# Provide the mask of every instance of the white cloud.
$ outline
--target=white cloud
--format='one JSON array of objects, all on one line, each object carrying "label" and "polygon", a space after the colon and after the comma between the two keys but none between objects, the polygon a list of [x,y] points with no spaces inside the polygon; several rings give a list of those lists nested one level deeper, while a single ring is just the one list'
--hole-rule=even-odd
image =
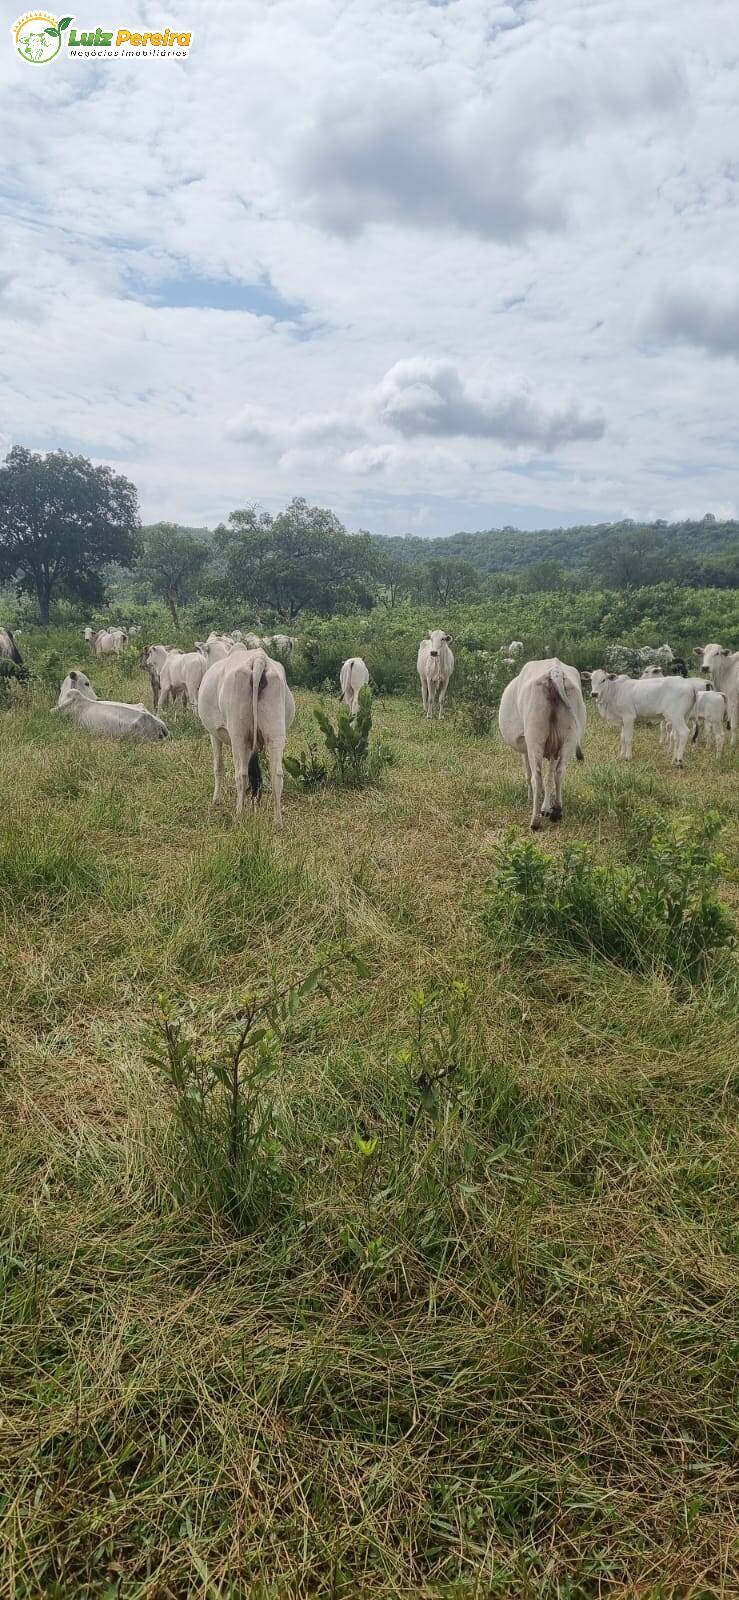
[{"label": "white cloud", "polygon": [[397,362],[384,378],[376,395],[381,420],[404,435],[432,434],[496,440],[515,448],[531,444],[548,452],[571,441],[599,439],[605,431],[605,420],[598,411],[586,412],[573,397],[563,403],[535,396],[531,384],[518,377],[492,385],[466,386],[452,363],[419,358]]},{"label": "white cloud", "polygon": [[689,345],[719,357],[731,356],[739,360],[739,289],[735,279],[709,268],[699,275],[693,273],[678,281],[661,285],[653,296],[644,320],[644,331],[647,337],[657,342]]},{"label": "white cloud", "polygon": [[[518,6],[503,0],[354,0],[348,7],[337,0],[212,0],[196,20],[192,58],[183,64],[56,62],[39,72],[0,50],[0,143],[13,154],[0,185],[0,433],[41,448],[60,442],[116,465],[138,482],[144,516],[214,521],[254,497],[271,506],[300,491],[331,505],[352,525],[448,532],[455,526],[618,517],[624,509],[732,504],[736,493],[736,364],[737,304],[730,277],[714,276],[715,264],[734,260],[739,242],[735,0],[692,7],[669,0],[542,0]],[[176,278],[273,287],[269,314],[132,300],[131,286]],[[131,0],[131,26],[149,24],[144,0]]]}]

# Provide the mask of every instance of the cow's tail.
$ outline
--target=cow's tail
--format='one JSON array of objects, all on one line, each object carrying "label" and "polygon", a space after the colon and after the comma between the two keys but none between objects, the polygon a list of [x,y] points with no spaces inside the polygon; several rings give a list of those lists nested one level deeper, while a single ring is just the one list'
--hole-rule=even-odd
[{"label": "cow's tail", "polygon": [[693,744],[697,741],[699,733],[700,726],[700,722],[697,718],[696,721],[695,726],[691,741]]},{"label": "cow's tail", "polygon": [[250,792],[255,803],[260,796],[262,787],[261,770],[257,746],[258,732],[258,699],[267,665],[266,657],[262,653],[261,658],[254,662],[252,668],[252,718],[250,748],[247,771]]},{"label": "cow's tail", "polygon": [[568,712],[572,709],[570,694],[571,687],[561,667],[552,667],[542,682],[549,713],[547,730],[543,753],[548,759],[557,759],[561,752],[563,741],[563,731],[560,720],[560,711],[563,706]]}]

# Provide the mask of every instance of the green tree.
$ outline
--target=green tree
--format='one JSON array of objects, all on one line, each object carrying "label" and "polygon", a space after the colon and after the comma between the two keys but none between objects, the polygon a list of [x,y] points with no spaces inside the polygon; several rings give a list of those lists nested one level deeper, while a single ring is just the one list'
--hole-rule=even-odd
[{"label": "green tree", "polygon": [[641,529],[634,532],[620,533],[615,532],[604,539],[595,550],[591,559],[591,569],[604,587],[611,589],[641,588],[653,584],[670,575],[668,568],[668,554],[663,540],[647,529]]},{"label": "green tree", "polygon": [[169,609],[176,627],[179,623],[178,608],[198,598],[210,559],[210,548],[191,532],[174,523],[161,522],[143,530],[143,550],[136,574],[137,587],[165,602]]},{"label": "green tree", "polygon": [[386,553],[380,548],[378,557],[377,576],[381,600],[388,610],[392,610],[408,597],[414,585],[414,570],[409,564],[393,553]]},{"label": "green tree", "polygon": [[522,576],[522,588],[529,592],[547,592],[558,591],[565,587],[565,576],[564,569],[560,562],[552,560],[543,560],[533,563],[525,570]]},{"label": "green tree", "polygon": [[417,574],[420,593],[433,603],[443,605],[479,594],[482,587],[481,576],[470,562],[457,559],[433,558],[423,564]]},{"label": "green tree", "polygon": [[215,548],[224,565],[223,590],[230,598],[238,597],[256,610],[269,609],[285,622],[293,622],[305,608],[323,616],[358,608],[371,609],[379,566],[377,550],[368,534],[348,535],[337,517],[327,509],[309,506],[303,498],[296,498],[276,518],[252,508],[232,512],[227,526],[217,528],[214,538]]},{"label": "green tree", "polygon": [[48,626],[51,602],[57,597],[71,597],[98,604],[105,596],[104,570],[112,563],[128,568],[135,562],[138,521],[137,490],[129,480],[104,466],[94,466],[88,459],[60,450],[43,455],[14,445],[0,470],[0,579],[12,582],[18,592],[35,596],[41,625]]}]

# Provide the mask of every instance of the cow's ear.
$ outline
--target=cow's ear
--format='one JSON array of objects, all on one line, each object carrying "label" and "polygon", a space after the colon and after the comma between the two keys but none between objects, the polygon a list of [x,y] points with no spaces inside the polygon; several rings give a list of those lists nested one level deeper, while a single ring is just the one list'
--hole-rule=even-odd
[{"label": "cow's ear", "polygon": [[453,643],[453,636],[448,633],[444,635],[445,642],[449,644]]},{"label": "cow's ear", "polygon": [[605,676],[611,681],[615,681],[618,675],[614,672],[610,672]]},{"label": "cow's ear", "polygon": [[731,653],[729,649],[727,648],[723,648],[720,653],[724,656],[728,657]]},{"label": "cow's ear", "polygon": [[693,653],[695,657],[701,658],[703,657],[704,651],[702,647],[694,647]]},{"label": "cow's ear", "polygon": [[77,681],[77,677],[78,675],[76,671],[72,670],[69,674],[70,681],[75,682]]}]

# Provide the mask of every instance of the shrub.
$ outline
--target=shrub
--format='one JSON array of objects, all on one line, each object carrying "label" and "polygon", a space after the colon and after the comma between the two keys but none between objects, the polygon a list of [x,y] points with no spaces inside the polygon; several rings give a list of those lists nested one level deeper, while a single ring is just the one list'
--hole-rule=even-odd
[{"label": "shrub", "polygon": [[455,700],[460,709],[461,720],[474,735],[481,736],[491,732],[502,691],[511,676],[511,669],[505,666],[500,654],[476,653],[462,656],[457,665],[455,676]]},{"label": "shrub", "polygon": [[298,985],[281,994],[249,995],[239,1007],[219,1017],[215,1041],[194,1036],[191,1010],[177,1015],[160,996],[161,1016],[154,1029],[149,1059],[167,1078],[174,1093],[175,1188],[178,1196],[210,1210],[238,1233],[248,1232],[272,1213],[275,1204],[286,1195],[287,1179],[281,1156],[276,1115],[267,1089],[280,1064],[281,1049],[289,1026],[319,982],[322,969],[316,968]]},{"label": "shrub", "polygon": [[305,749],[299,757],[283,756],[283,765],[291,777],[305,790],[310,790],[321,786],[328,781],[329,774],[327,766],[320,760],[314,743],[309,738],[306,751]]},{"label": "shrub", "polygon": [[597,865],[588,846],[572,844],[556,859],[533,842],[510,835],[497,853],[497,873],[488,893],[485,921],[488,931],[532,952],[551,949],[552,943],[602,956],[629,969],[645,972],[656,966],[694,980],[703,974],[713,953],[734,943],[735,926],[727,909],[711,892],[724,863],[713,847],[720,821],[709,815],[701,827],[694,819],[653,834],[638,865]]},{"label": "shrub", "polygon": [[383,769],[394,761],[393,752],[383,740],[370,741],[372,725],[372,693],[367,685],[359,693],[359,709],[353,718],[345,704],[340,704],[335,727],[324,708],[316,707],[314,713],[332,763],[330,770],[320,761],[311,742],[300,757],[284,757],[284,765],[290,776],[304,788],[311,788],[329,780],[345,786],[360,787],[377,782]]}]

